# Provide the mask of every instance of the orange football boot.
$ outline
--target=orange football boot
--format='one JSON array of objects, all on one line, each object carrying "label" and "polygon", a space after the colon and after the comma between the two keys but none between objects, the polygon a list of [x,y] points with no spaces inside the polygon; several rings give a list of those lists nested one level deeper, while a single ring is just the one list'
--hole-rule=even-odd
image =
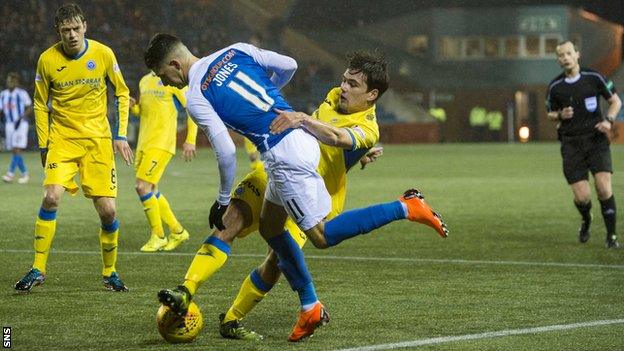
[{"label": "orange football boot", "polygon": [[431,209],[429,205],[424,200],[424,196],[416,189],[409,189],[398,199],[407,206],[408,212],[407,219],[427,225],[435,229],[442,238],[446,238],[449,234],[449,230],[439,214]]},{"label": "orange football boot", "polygon": [[330,321],[330,317],[324,306],[318,301],[311,310],[305,311],[306,312],[301,311],[297,322],[288,338],[288,341],[293,342],[297,342],[311,336],[314,332],[316,328],[325,325]]}]

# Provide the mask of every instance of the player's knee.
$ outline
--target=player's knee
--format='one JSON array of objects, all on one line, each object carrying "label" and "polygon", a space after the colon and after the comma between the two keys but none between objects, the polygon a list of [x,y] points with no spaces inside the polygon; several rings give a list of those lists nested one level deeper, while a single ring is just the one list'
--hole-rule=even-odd
[{"label": "player's knee", "polygon": [[100,219],[103,224],[109,224],[113,222],[115,218],[116,214],[116,210],[114,204],[115,203],[109,202],[105,202],[107,203],[99,204],[97,209]]},{"label": "player's knee", "polygon": [[609,199],[612,195],[612,192],[610,188],[605,187],[603,188],[598,188],[597,191],[597,195],[600,200],[605,200]]},{"label": "player's knee", "polygon": [[57,192],[46,191],[46,192],[43,199],[42,207],[49,210],[51,209],[55,209],[59,206],[60,200],[60,194],[55,193]]},{"label": "player's knee", "polygon": [[135,189],[137,193],[139,196],[143,196],[149,193],[151,190],[152,185],[146,182],[139,179],[138,178],[135,184]]}]

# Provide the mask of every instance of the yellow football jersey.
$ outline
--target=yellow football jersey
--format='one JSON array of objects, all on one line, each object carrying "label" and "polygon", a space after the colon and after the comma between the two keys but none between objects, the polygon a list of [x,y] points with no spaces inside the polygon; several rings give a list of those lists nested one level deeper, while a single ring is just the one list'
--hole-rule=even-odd
[{"label": "yellow football jersey", "polygon": [[[140,96],[138,104],[136,104],[130,109],[131,113],[140,117],[140,125],[137,150],[145,150],[149,148],[157,148],[175,154],[177,129],[177,121],[178,111],[175,102],[176,99],[183,107],[186,107],[186,99],[185,94],[188,88],[180,89],[170,86],[163,85],[162,80],[151,71],[141,79],[139,85]],[[189,118],[187,118],[187,143],[195,144],[197,129],[196,124]]]},{"label": "yellow football jersey", "polygon": [[[75,57],[69,57],[63,51],[60,41],[42,53],[38,60],[35,81],[34,107],[39,147],[47,148],[48,139],[57,136],[68,139],[108,137],[125,138],[128,120],[128,106],[129,90],[125,83],[115,56],[110,48],[94,40],[85,39],[86,50]],[[117,132],[112,136],[107,116],[107,81],[114,86],[117,101]],[[47,107],[49,98],[51,109]]]},{"label": "yellow football jersey", "polygon": [[376,119],[375,104],[365,111],[348,114],[342,114],[337,111],[341,90],[340,88],[334,88],[328,94],[325,100],[313,114],[312,117],[332,125],[339,128],[343,128],[348,131],[354,141],[354,145],[351,150],[347,150],[330,146],[320,143],[321,155],[318,170],[319,174],[323,177],[327,189],[331,196],[343,191],[346,187],[346,174],[349,169],[358,162],[363,155],[379,141],[379,129]]}]

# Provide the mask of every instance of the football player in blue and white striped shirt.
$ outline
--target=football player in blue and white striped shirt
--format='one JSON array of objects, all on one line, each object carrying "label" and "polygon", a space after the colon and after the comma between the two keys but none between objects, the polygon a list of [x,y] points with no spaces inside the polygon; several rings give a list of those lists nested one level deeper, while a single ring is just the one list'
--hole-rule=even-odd
[{"label": "football player in blue and white striped shirt", "polygon": [[12,151],[12,157],[8,172],[1,178],[6,182],[13,182],[15,169],[18,167],[22,175],[17,182],[23,185],[29,181],[29,177],[21,152],[27,145],[29,124],[27,118],[32,112],[32,102],[28,92],[19,87],[20,77],[18,73],[14,72],[10,72],[7,77],[7,88],[0,93],[0,109],[3,113],[5,126],[6,149]]}]

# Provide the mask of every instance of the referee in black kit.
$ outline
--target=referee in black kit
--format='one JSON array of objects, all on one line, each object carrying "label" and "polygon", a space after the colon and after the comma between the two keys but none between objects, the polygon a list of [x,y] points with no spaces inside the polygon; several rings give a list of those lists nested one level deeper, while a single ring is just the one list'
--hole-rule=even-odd
[{"label": "referee in black kit", "polygon": [[[596,189],[607,231],[606,238],[606,248],[619,248],[616,233],[616,205],[611,185],[612,167],[608,135],[614,121],[621,108],[621,100],[615,92],[614,84],[596,71],[579,67],[580,54],[572,42],[566,41],[556,46],[557,62],[563,69],[563,73],[556,77],[549,85],[547,101],[548,119],[558,123],[557,127],[561,148],[564,175],[574,194],[574,202],[582,217],[582,222],[579,232],[579,239],[582,244],[589,240],[591,219],[591,191],[588,179],[588,169],[593,175]],[[604,97],[609,105],[606,116],[602,116],[599,104],[600,96]]]}]

